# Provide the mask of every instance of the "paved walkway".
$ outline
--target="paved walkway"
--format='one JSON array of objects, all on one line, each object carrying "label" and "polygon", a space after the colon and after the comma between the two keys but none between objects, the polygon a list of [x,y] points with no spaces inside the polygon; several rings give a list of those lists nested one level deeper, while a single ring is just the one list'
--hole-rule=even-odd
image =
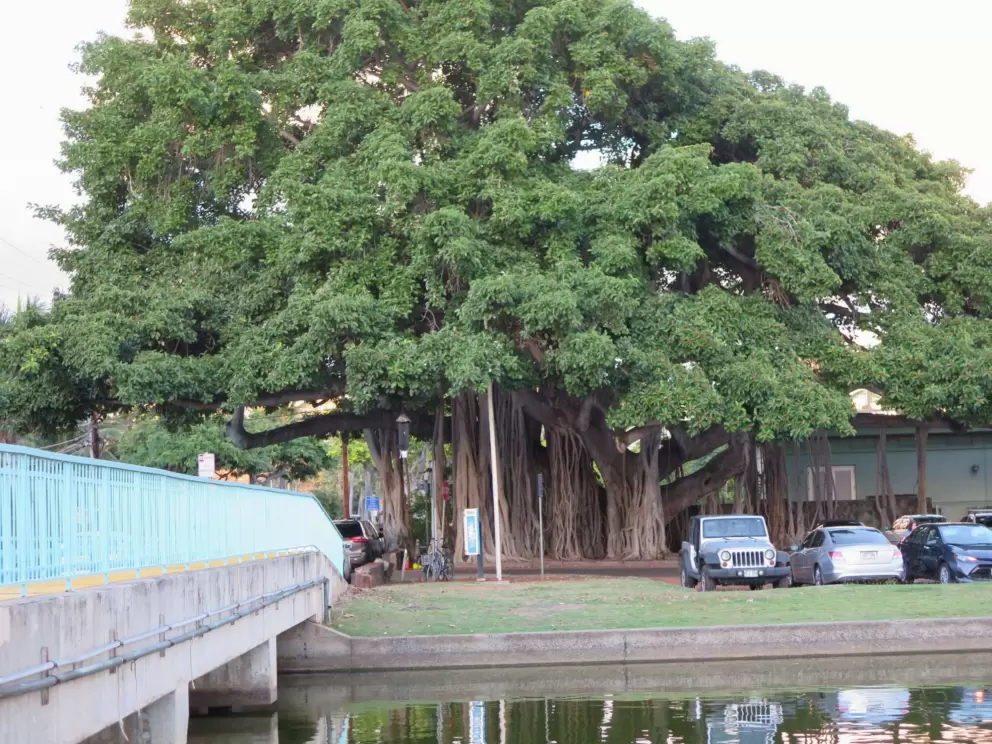
[{"label": "paved walkway", "polygon": [[[589,576],[602,577],[635,577],[652,579],[675,585],[679,584],[679,567],[677,557],[665,560],[649,561],[599,561],[595,560],[583,561],[545,561],[545,577],[553,578]],[[502,569],[503,576],[512,580],[522,580],[531,581],[540,579],[540,567],[538,562],[514,562],[504,562]],[[455,581],[472,581],[477,578],[476,564],[456,563],[455,570]],[[405,581],[420,581],[423,573],[418,569],[412,570],[405,571]],[[493,562],[487,561],[484,566],[485,577],[491,580],[495,578],[495,566]],[[393,582],[400,580],[399,573],[394,573]]]}]

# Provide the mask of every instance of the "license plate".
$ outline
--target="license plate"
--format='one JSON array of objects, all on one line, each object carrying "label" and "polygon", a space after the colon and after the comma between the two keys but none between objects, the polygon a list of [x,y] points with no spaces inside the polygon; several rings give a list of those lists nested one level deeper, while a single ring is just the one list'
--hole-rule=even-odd
[{"label": "license plate", "polygon": [[743,572],[743,576],[749,578],[756,577],[759,575],[757,570],[746,570]]},{"label": "license plate", "polygon": [[864,560],[873,560],[877,559],[877,551],[866,551],[861,553],[861,558]]}]

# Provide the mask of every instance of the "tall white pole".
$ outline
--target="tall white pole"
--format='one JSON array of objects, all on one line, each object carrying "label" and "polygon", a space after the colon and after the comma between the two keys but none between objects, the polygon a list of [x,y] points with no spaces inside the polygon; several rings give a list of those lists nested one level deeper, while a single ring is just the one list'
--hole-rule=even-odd
[{"label": "tall white pole", "polygon": [[499,500],[499,489],[498,466],[493,395],[494,395],[494,385],[491,379],[488,388],[488,408],[492,481],[494,525],[495,556],[497,581],[501,581],[501,542]]}]

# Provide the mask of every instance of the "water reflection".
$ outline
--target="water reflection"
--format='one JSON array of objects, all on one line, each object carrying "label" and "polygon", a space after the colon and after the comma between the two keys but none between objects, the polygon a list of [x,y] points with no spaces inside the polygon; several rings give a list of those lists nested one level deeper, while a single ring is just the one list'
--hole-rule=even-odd
[{"label": "water reflection", "polygon": [[281,705],[279,715],[271,718],[269,731],[256,719],[254,730],[235,730],[235,719],[212,719],[213,733],[191,727],[190,744],[483,744],[717,744],[856,744],[933,742],[992,743],[992,696],[985,686],[916,687],[871,687],[757,695],[685,696],[617,696],[539,700],[472,701],[453,703],[361,704],[320,712],[302,706],[293,711]]},{"label": "water reflection", "polygon": [[189,744],[596,744],[913,744],[920,742],[963,742],[992,744],[992,654],[975,653],[963,655],[796,660],[619,666],[535,667],[513,670],[449,670],[286,677],[280,680],[278,713],[264,716],[205,718],[191,720]]}]

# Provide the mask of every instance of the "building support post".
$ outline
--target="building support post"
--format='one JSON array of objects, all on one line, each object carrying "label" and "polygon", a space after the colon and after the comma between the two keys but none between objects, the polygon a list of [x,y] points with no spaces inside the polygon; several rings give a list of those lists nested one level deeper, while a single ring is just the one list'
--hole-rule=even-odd
[{"label": "building support post", "polygon": [[918,513],[925,514],[929,512],[927,493],[927,461],[928,429],[926,424],[922,424],[916,427],[917,478]]}]

